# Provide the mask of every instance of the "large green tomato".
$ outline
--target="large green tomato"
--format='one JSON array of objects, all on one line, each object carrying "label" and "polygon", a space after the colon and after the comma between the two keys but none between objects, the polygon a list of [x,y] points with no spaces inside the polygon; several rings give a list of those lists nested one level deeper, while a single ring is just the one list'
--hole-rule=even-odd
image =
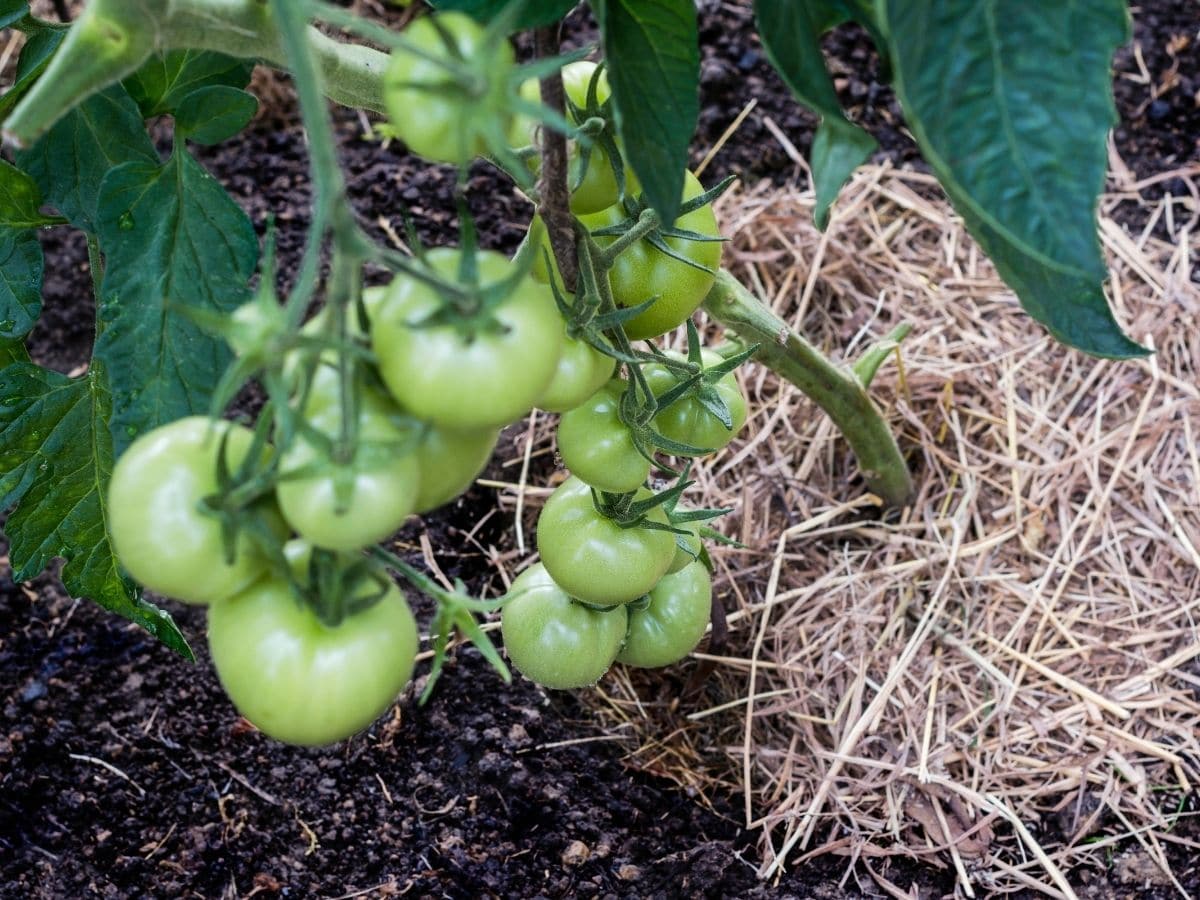
[{"label": "large green tomato", "polygon": [[620,401],[628,385],[623,379],[613,379],[585,402],[562,416],[557,431],[557,445],[565,466],[579,479],[597,489],[613,493],[624,493],[636,490],[643,485],[651,470],[651,461],[638,452],[630,430],[619,418]]},{"label": "large green tomato", "polygon": [[[618,255],[608,276],[613,298],[618,305],[625,307],[637,306],[655,296],[655,303],[623,326],[630,339],[638,340],[660,335],[677,327],[687,320],[703,300],[714,282],[721,258],[721,243],[717,241],[698,241],[669,237],[664,240],[676,253],[697,265],[690,265],[668,256],[643,238]],[[711,204],[678,217],[675,228],[712,237],[718,236],[719,230]],[[594,214],[578,216],[580,221],[591,232],[619,224],[628,216],[622,205],[617,204]],[[687,172],[682,197],[685,202],[701,194],[705,191],[695,176]],[[602,248],[612,243],[616,237],[596,237]]]},{"label": "large green tomato", "polygon": [[501,629],[507,653],[514,666],[530,680],[551,689],[573,689],[595,684],[610,667],[625,637],[628,619],[624,606],[602,611],[592,609],[575,601],[553,581],[543,565],[535,564],[515,579],[508,593],[514,598],[504,606],[501,617]]},{"label": "large green tomato", "polygon": [[[422,321],[443,306],[434,289],[415,279],[400,274],[393,279],[388,296],[380,303],[371,320],[372,340],[382,378],[401,407],[415,416],[449,428],[468,430],[503,426],[521,417],[540,399],[553,377],[561,354],[564,335],[562,320],[549,289],[526,277],[492,312],[497,327],[481,327],[468,337],[449,323],[422,327]],[[513,263],[498,253],[481,251],[477,257],[480,282],[486,287],[510,276]],[[451,279],[457,276],[460,251],[441,247],[426,255],[436,272]]]},{"label": "large green tomato", "polygon": [[[667,571],[676,552],[674,535],[669,531],[637,527],[624,528],[595,509],[589,485],[572,476],[558,488],[547,501],[538,521],[537,542],[542,561],[553,580],[570,595],[589,603],[605,606],[627,603],[647,593]],[[649,520],[666,524],[666,517],[659,506],[646,515]],[[637,491],[636,499],[641,500],[652,496],[647,489]]]},{"label": "large green tomato", "polygon": [[[418,434],[389,400],[373,390],[365,389],[360,392],[358,419],[358,445],[355,459],[344,465],[327,458],[323,448],[300,432],[280,460],[281,479],[276,488],[277,499],[286,521],[300,536],[318,546],[336,550],[355,550],[380,541],[393,533],[416,508],[420,490],[421,470],[416,450]],[[341,408],[335,404],[309,416],[309,424],[316,430],[333,439],[341,428]],[[340,478],[346,481],[349,489],[339,498],[337,487]]]},{"label": "large green tomato", "polygon": [[[692,395],[678,399],[655,414],[652,427],[665,437],[673,441],[694,447],[705,452],[685,455],[698,456],[721,449],[729,444],[745,424],[747,413],[745,398],[732,371],[713,385],[730,412],[733,428],[728,428]],[[663,365],[649,364],[642,370],[654,394],[659,397],[675,387],[681,379]],[[707,368],[719,364],[723,359],[712,350],[701,350],[702,363]],[[681,361],[686,360],[686,355],[669,350],[666,355]]]},{"label": "large green tomato", "polygon": [[[402,47],[394,48],[384,80],[383,96],[394,131],[412,151],[430,160],[462,165],[487,152],[489,135],[503,141],[512,120],[506,93],[508,77],[514,66],[514,53],[506,41],[489,48],[484,41],[485,30],[468,16],[454,11],[420,18],[404,29],[403,38],[425,56]],[[472,89],[458,84],[436,60],[449,60],[472,71],[476,86]],[[448,33],[462,60],[454,60],[434,21]]]},{"label": "large green tomato", "polygon": [[482,471],[491,457],[499,436],[495,429],[481,429],[469,431],[459,431],[429,425],[416,450],[420,471],[420,487],[414,512],[423,514],[448,502],[463,493],[475,480]]},{"label": "large green tomato", "polygon": [[537,407],[548,412],[564,413],[577,407],[600,390],[612,376],[616,366],[615,360],[582,340],[565,336],[563,350],[554,375],[549,386],[537,402]]},{"label": "large green tomato", "polygon": [[[202,501],[218,491],[218,458],[224,437],[227,467],[234,471],[249,454],[254,436],[248,429],[225,421],[194,415],[151,430],[134,441],[115,464],[108,489],[107,522],[116,557],[132,577],[152,591],[190,603],[207,604],[228,598],[262,574],[267,562],[244,531],[235,542],[233,559],[227,559],[220,519],[203,511]],[[276,511],[265,511],[265,521],[282,532]]]},{"label": "large green tomato", "polygon": [[630,609],[628,637],[617,658],[620,662],[637,667],[656,667],[669,665],[686,657],[696,646],[705,633],[711,614],[712,585],[708,570],[700,563],[694,562],[676,573],[665,575],[650,593],[648,605],[643,609]]},{"label": "large green tomato", "polygon": [[[388,708],[411,678],[418,644],[417,626],[402,592],[391,582],[378,602],[330,627],[296,597],[287,581],[271,574],[253,583],[239,594],[208,609],[208,644],[216,670],[224,689],[241,714],[269,736],[288,743],[313,746],[334,743],[362,730]],[[379,591],[376,581],[364,578],[353,590],[352,597]]]}]

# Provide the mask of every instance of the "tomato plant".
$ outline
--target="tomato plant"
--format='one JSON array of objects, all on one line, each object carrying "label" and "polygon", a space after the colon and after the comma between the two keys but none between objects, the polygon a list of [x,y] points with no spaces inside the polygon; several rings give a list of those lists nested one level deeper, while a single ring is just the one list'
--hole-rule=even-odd
[{"label": "tomato plant", "polygon": [[[669,592],[704,554],[699,523],[718,511],[675,512],[697,452],[727,443],[747,414],[731,368],[752,356],[810,395],[845,434],[868,488],[895,507],[914,496],[903,454],[866,390],[904,326],[846,365],[832,363],[723,268],[714,198],[687,169],[698,114],[699,30],[692,0],[663,0],[644,18],[614,0],[592,0],[603,66],[558,51],[555,24],[575,3],[441,0],[397,34],[338,5],[278,0],[90,1],[67,30],[9,2],[0,18],[27,38],[0,106],[13,155],[0,163],[0,275],[0,479],[14,576],[35,577],[58,552],[67,589],[129,617],[189,656],[183,633],[130,581],[191,602],[210,602],[223,680],[256,721],[272,721],[251,696],[241,652],[265,652],[277,615],[294,627],[320,620],[328,648],[376,615],[379,631],[409,634],[390,589],[371,608],[341,617],[337,579],[327,560],[303,591],[279,562],[292,529],[328,548],[358,548],[382,539],[409,514],[449,501],[478,475],[501,429],[536,406],[562,413],[558,441],[573,476],[545,504],[537,534],[546,572],[567,596],[602,605],[641,602],[666,617]],[[811,160],[818,224],[825,228],[838,191],[876,144],[844,115],[821,57],[821,32],[848,17],[865,27],[887,59],[910,130],[971,231],[1028,310],[1056,337],[1097,356],[1130,357],[1145,352],[1120,331],[1107,302],[1094,210],[1106,163],[1108,60],[1125,32],[1125,9],[1113,0],[1095,4],[1092,28],[1078,29],[1071,10],[1047,4],[1036,24],[1015,14],[1010,29],[1036,50],[1054,34],[1072,35],[1051,56],[1071,78],[1045,78],[1053,66],[1006,69],[1003,96],[993,89],[1001,59],[981,16],[928,16],[910,3],[754,2],[762,47],[798,99],[820,114]],[[258,62],[287,69],[295,85],[313,173],[311,231],[288,278],[250,220],[190,149],[231,138],[254,117],[258,102],[246,89]],[[461,247],[427,249],[416,239],[376,241],[348,197],[326,99],[388,118],[378,125],[421,156],[455,164]],[[25,344],[42,311],[42,228],[78,230],[88,248],[98,326],[91,364],[68,377],[30,360]],[[405,654],[385,661],[366,643],[351,667],[371,703],[304,681],[309,671],[283,662],[272,699],[283,724],[263,726],[291,740],[321,740],[356,729],[399,689]],[[480,248],[465,195],[473,189],[467,166],[479,155],[509,175],[536,209],[524,249],[512,260]],[[496,605],[443,587],[377,545],[364,551],[436,600],[431,640],[435,677],[455,631],[508,673],[478,620]],[[689,325],[687,358],[633,345],[686,324],[701,304],[710,321],[727,328],[723,362],[701,352],[696,325]],[[252,429],[224,421],[249,385],[264,399]],[[510,35],[535,28],[532,59],[517,64]],[[643,486],[656,453],[663,482],[657,494]],[[552,680],[587,681],[559,659]],[[312,696],[344,702],[343,719],[332,716]],[[532,612],[528,642],[550,633]],[[384,289],[362,289],[364,277],[392,279]],[[559,273],[548,288],[527,272]],[[1012,117],[1009,98],[1021,96],[1023,115]],[[512,598],[509,628],[526,606]],[[1046,165],[1026,166],[1029,146]],[[1043,128],[1066,115],[1071,128]],[[660,462],[684,457],[682,472]]]},{"label": "tomato plant", "polygon": [[[343,587],[339,601],[372,601],[332,624],[325,622],[297,596],[295,587],[285,578],[269,574],[208,611],[208,646],[221,684],[240,713],[266,734],[279,740],[302,745],[324,745],[345,739],[367,726],[393,703],[411,676],[418,644],[417,626],[403,594],[384,573],[362,574]],[[304,557],[303,548],[288,547],[293,559]]]},{"label": "tomato plant", "polygon": [[509,591],[510,600],[504,606],[501,619],[503,641],[509,657],[515,667],[530,680],[552,689],[571,689],[593,685],[608,671],[625,639],[629,618],[623,606],[601,611],[575,601],[556,584],[542,564],[535,564],[520,574],[513,582]]}]

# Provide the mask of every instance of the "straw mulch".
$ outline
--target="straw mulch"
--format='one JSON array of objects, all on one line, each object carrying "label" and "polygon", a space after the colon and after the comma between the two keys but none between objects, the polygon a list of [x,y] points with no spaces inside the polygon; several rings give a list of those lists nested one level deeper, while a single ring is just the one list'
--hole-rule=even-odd
[{"label": "straw mulch", "polygon": [[896,896],[909,896],[881,873],[881,857],[900,855],[953,871],[966,897],[1025,886],[1058,897],[1075,897],[1078,870],[1131,846],[1151,861],[1136,877],[1180,890],[1164,848],[1187,840],[1171,832],[1200,776],[1200,294],[1194,279],[1200,167],[1172,175],[1188,179],[1192,198],[1169,198],[1151,210],[1145,231],[1128,234],[1110,218],[1124,204],[1139,204],[1141,189],[1114,159],[1114,192],[1104,201],[1102,232],[1118,319],[1158,353],[1146,361],[1097,361],[1056,344],[1023,313],[927,176],[881,167],[863,169],[843,193],[827,234],[812,228],[810,193],[760,185],[725,196],[720,215],[732,242],[725,263],[812,340],[839,358],[852,358],[902,319],[916,327],[872,387],[911,461],[920,495],[901,515],[883,515],[862,486],[849,451],[821,411],[768,370],[751,367],[744,380],[754,413],[740,440],[701,467],[692,501],[732,506],[722,528],[747,548],[716,550],[718,589],[729,612],[730,640],[720,654],[697,653],[717,665],[698,695],[682,700],[660,677],[616,669],[590,699],[612,731],[631,740],[630,764],[674,779],[703,797],[729,791],[744,798],[745,823],[761,832],[761,872],[768,878],[816,853],[844,855]]}]

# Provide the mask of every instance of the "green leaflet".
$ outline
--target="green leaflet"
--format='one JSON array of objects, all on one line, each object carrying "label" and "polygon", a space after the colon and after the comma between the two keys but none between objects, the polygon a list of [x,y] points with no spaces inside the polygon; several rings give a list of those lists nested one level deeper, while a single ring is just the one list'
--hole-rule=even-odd
[{"label": "green leaflet", "polygon": [[173,50],[153,56],[123,82],[125,87],[146,118],[177,111],[190,95],[199,90],[215,87],[243,88],[248,84],[253,68],[252,63],[211,51],[193,50]]},{"label": "green leaflet", "polygon": [[135,161],[120,166],[105,177],[99,199],[99,239],[107,264],[97,309],[103,325],[94,354],[108,369],[113,397],[111,427],[118,455],[138,433],[192,413],[206,411],[214,390],[231,357],[226,344],[194,323],[187,311],[230,312],[249,297],[248,284],[257,260],[258,242],[249,219],[225,191],[182,147],[165,163]]},{"label": "green leaflet", "polygon": [[618,130],[647,201],[665,224],[674,223],[679,209],[689,148],[699,116],[699,56],[696,11],[693,0],[598,0],[593,5],[600,23]]},{"label": "green leaflet", "polygon": [[845,14],[841,3],[816,1],[799,3],[794,0],[755,0],[755,13],[758,30],[768,57],[798,100],[821,115],[821,122],[814,137],[811,155],[816,201],[814,220],[822,231],[828,224],[830,208],[838,193],[856,168],[867,160],[878,144],[867,132],[845,118],[825,64],[820,45],[820,34],[844,20]]},{"label": "green leaflet", "polygon": [[0,371],[0,508],[12,509],[5,526],[14,580],[23,581],[38,575],[55,556],[67,560],[60,575],[64,586],[73,597],[86,597],[142,626],[182,656],[191,660],[193,654],[169,614],[142,600],[134,586],[119,572],[105,528],[105,494],[113,462],[113,448],[107,425],[108,401],[102,371],[95,365],[87,375],[73,379],[26,362],[15,362]]},{"label": "green leaflet", "polygon": [[16,154],[16,162],[40,187],[46,202],[55,207],[77,227],[95,234],[99,190],[102,180],[112,168],[132,160],[141,160],[157,165],[158,156],[145,130],[142,117],[136,105],[120,85],[113,85],[85,101],[62,118],[29,149]]},{"label": "green leaflet", "polygon": [[27,229],[18,229],[0,225],[0,339],[20,339],[31,331],[41,311],[42,303],[43,254],[35,232]]},{"label": "green leaflet", "polygon": [[1146,351],[1125,336],[1113,317],[1101,286],[1107,274],[1097,235],[1096,204],[1105,179],[1107,132],[1115,119],[1110,70],[1112,53],[1128,37],[1128,13],[1121,0],[1084,0],[1066,5],[1035,0],[878,0],[879,19],[887,38],[897,89],[909,125],[958,212],[1027,311],[1061,341],[1093,355],[1119,358],[1143,355]]}]

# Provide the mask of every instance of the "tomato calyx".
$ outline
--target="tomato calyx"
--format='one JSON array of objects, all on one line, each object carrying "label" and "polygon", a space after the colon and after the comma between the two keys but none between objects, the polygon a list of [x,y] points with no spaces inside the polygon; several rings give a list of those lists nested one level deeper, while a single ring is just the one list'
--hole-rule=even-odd
[{"label": "tomato calyx", "polygon": [[688,347],[686,360],[679,360],[661,352],[658,348],[652,345],[653,358],[655,363],[669,370],[678,380],[676,384],[656,397],[657,411],[665,410],[674,404],[693,398],[708,413],[722,424],[726,430],[732,430],[734,426],[733,413],[717,388],[718,383],[756,353],[759,345],[755,344],[736,351],[716,364],[706,365],[703,356],[698,332],[691,319],[687,323]]},{"label": "tomato calyx", "polygon": [[695,482],[687,480],[691,461],[675,483],[668,488],[639,500],[637,492],[617,494],[590,489],[594,507],[599,514],[609,519],[621,529],[639,528],[666,531],[677,534],[687,534],[685,530],[650,518],[648,513],[661,507],[664,511],[672,508],[684,491]]},{"label": "tomato calyx", "polygon": [[[644,195],[627,196],[618,202],[626,216],[622,221],[590,232],[591,237],[616,237],[614,241],[600,252],[600,259],[604,265],[610,265],[622,251],[640,240],[644,240],[657,250],[671,258],[688,266],[712,274],[713,270],[671,247],[666,239],[671,238],[700,243],[723,243],[726,239],[719,235],[710,235],[661,223],[657,215],[645,200]],[[736,176],[729,176],[717,185],[684,202],[680,207],[677,219],[709,205],[729,187]]]},{"label": "tomato calyx", "polygon": [[526,281],[534,262],[531,256],[519,254],[514,258],[511,270],[503,279],[486,283],[481,282],[478,241],[474,223],[461,197],[458,201],[461,229],[461,251],[458,258],[458,266],[453,280],[443,277],[427,258],[427,249],[414,241],[413,245],[419,266],[424,271],[422,280],[431,286],[442,302],[438,307],[423,317],[407,322],[407,326],[414,329],[449,327],[458,332],[465,343],[471,343],[479,335],[505,335],[511,330],[496,314],[496,310]]},{"label": "tomato calyx", "polygon": [[347,619],[366,611],[386,596],[391,585],[385,570],[366,557],[316,547],[301,539],[288,541],[275,564],[299,601],[311,608],[320,621],[329,628],[336,628]]}]

